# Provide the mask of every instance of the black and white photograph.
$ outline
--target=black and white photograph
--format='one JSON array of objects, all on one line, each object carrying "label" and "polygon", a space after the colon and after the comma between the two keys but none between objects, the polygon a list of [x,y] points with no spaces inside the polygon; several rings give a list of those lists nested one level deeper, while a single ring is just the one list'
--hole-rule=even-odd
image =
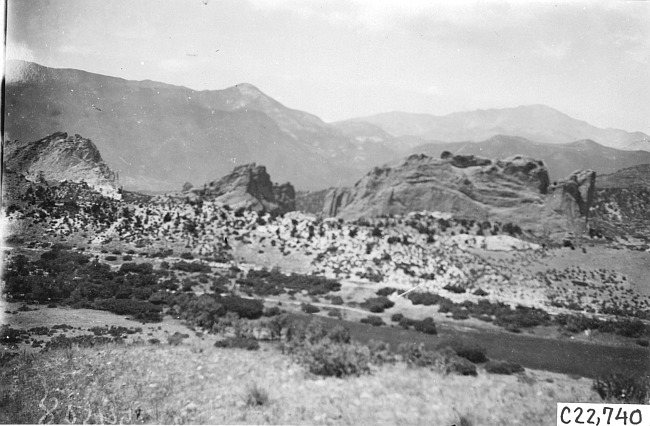
[{"label": "black and white photograph", "polygon": [[650,1],[378,0],[4,0],[3,7],[0,295],[0,424],[214,424],[498,426],[505,425],[650,425]]}]

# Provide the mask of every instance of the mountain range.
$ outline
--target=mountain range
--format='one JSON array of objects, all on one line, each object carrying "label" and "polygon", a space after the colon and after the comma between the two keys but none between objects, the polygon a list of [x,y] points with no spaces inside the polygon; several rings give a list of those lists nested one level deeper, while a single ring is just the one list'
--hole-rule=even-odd
[{"label": "mountain range", "polygon": [[[628,152],[601,145],[612,145],[628,150],[638,146],[650,150],[647,134],[611,129],[600,129],[544,106],[534,106],[453,114],[442,117],[401,113],[391,113],[328,124],[315,115],[286,107],[251,84],[241,84],[222,90],[199,91],[154,81],[132,81],[71,69],[55,69],[24,61],[9,61],[7,65],[5,140],[34,141],[57,132],[80,134],[94,142],[106,163],[119,177],[119,184],[128,189],[164,191],[177,190],[187,181],[198,185],[229,173],[235,166],[255,162],[263,164],[277,182],[291,181],[300,191],[350,185],[375,166],[399,159],[411,153],[431,153],[437,158],[443,149],[455,153],[474,153],[497,159],[518,154],[544,159],[552,178],[561,177],[578,168],[592,168],[598,173],[610,173],[618,169],[650,162],[650,152]],[[454,146],[447,142],[463,140]]]},{"label": "mountain range", "polygon": [[623,150],[643,150],[650,151],[650,136],[641,132],[629,132],[618,129],[601,129],[584,121],[578,120],[545,105],[528,105],[512,108],[479,110],[467,112],[458,112],[442,116],[396,112],[385,113],[343,121],[335,124],[339,126],[350,126],[350,123],[364,123],[366,132],[376,133],[378,130],[372,130],[366,125],[372,125],[392,136],[399,137],[409,136],[427,140],[445,141],[449,142],[482,141],[501,134],[519,136],[536,142],[556,144],[562,144],[585,139],[592,140],[602,145]]},{"label": "mountain range", "polygon": [[132,81],[71,69],[55,69],[28,62],[11,61],[7,69],[5,138],[33,141],[58,131],[82,134],[96,143],[105,160],[120,176],[120,182],[127,189],[167,190],[180,188],[184,182],[202,183],[223,175],[237,165],[262,161],[277,180],[299,182],[302,188],[310,189],[350,183],[358,177],[359,172],[393,157],[394,153],[354,141],[313,115],[285,107],[250,84],[242,84],[223,90],[201,91],[150,81]]}]

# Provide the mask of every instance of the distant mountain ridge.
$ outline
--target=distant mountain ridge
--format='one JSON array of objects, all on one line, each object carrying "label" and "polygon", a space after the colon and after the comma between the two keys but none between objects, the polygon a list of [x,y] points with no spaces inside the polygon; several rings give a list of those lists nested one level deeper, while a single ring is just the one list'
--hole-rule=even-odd
[{"label": "distant mountain ridge", "polygon": [[629,132],[618,129],[602,129],[580,120],[575,119],[546,105],[527,105],[513,108],[491,109],[454,113],[442,116],[396,112],[384,113],[342,121],[334,124],[340,127],[351,122],[357,123],[361,122],[371,124],[396,137],[412,136],[428,140],[455,142],[469,141],[478,142],[500,134],[523,137],[535,142],[561,144],[586,139],[593,140],[602,145],[623,150],[642,150],[650,151],[650,136],[641,132]]},{"label": "distant mountain ridge", "polygon": [[249,84],[241,84],[224,90],[196,91],[183,87],[150,81],[137,82],[71,69],[55,69],[28,62],[8,62],[6,97],[6,137],[31,142],[56,131],[67,131],[81,134],[95,141],[105,160],[113,169],[120,172],[121,182],[127,189],[167,190],[177,188],[188,180],[195,183],[205,182],[217,175],[225,175],[236,165],[254,162],[264,163],[271,174],[279,180],[297,182],[305,190],[350,183],[364,170],[394,157],[394,152],[387,150],[380,151],[355,141],[313,115],[285,107]]}]

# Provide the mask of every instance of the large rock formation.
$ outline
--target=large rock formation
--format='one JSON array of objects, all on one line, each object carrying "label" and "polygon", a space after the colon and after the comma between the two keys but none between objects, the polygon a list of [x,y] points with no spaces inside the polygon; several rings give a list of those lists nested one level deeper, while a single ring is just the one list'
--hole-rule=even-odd
[{"label": "large rock formation", "polygon": [[246,208],[258,211],[269,211],[282,213],[295,210],[295,190],[289,182],[281,185],[273,184],[264,166],[253,163],[235,167],[233,171],[220,179],[207,183],[201,188],[190,189],[186,194],[216,201],[228,205],[233,208]]},{"label": "large rock formation", "polygon": [[594,202],[596,177],[596,173],[591,170],[579,170],[572,173],[564,180],[554,183],[549,189],[549,193],[546,198],[545,213],[545,224],[547,228],[552,229],[559,226],[574,234],[582,234],[588,230],[588,223],[591,206]]},{"label": "large rock formation", "polygon": [[492,160],[476,156],[453,155],[445,151],[439,160],[422,154],[410,156],[401,163],[375,168],[350,188],[337,188],[330,191],[326,197],[322,214],[352,219],[385,215],[399,215],[414,211],[435,211],[448,212],[460,217],[481,220],[495,220],[515,223],[527,229],[550,232],[564,231],[582,232],[587,215],[593,199],[595,175],[594,171],[580,171],[573,174],[566,180],[551,186],[547,170],[543,163],[527,157],[517,156],[502,160]]},{"label": "large rock formation", "polygon": [[37,181],[43,179],[50,181],[60,181],[84,182],[94,189],[107,196],[118,197],[117,184],[117,176],[103,161],[99,151],[92,141],[78,135],[70,136],[63,132],[58,132],[34,142],[9,141],[5,143],[4,162],[6,168],[24,175],[28,180]]}]

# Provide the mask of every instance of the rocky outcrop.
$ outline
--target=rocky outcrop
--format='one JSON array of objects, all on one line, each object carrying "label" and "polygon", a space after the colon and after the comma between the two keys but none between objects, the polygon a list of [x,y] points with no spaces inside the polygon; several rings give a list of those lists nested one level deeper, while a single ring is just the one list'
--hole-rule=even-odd
[{"label": "rocky outcrop", "polygon": [[331,217],[337,216],[340,213],[341,209],[345,207],[350,204],[350,198],[352,194],[352,190],[349,188],[332,188],[326,195],[324,201],[323,215]]},{"label": "rocky outcrop", "polygon": [[63,132],[58,132],[34,142],[25,142],[15,141],[5,143],[5,168],[24,175],[28,180],[35,181],[44,180],[61,182],[65,181],[78,182],[84,182],[94,189],[105,195],[118,198],[117,183],[117,176],[103,161],[99,151],[92,141],[78,135],[70,136]]},{"label": "rocky outcrop", "polygon": [[282,184],[273,184],[273,192],[276,202],[279,207],[281,212],[288,212],[296,210],[296,193],[294,188],[289,182]]},{"label": "rocky outcrop", "polygon": [[595,173],[591,171],[577,171],[565,180],[551,187],[548,172],[543,162],[522,156],[516,156],[501,160],[492,160],[476,156],[453,155],[445,151],[439,160],[422,154],[412,155],[400,163],[376,167],[351,188],[335,188],[327,194],[323,209],[323,215],[353,219],[386,215],[400,215],[414,211],[440,211],[471,219],[518,223],[522,228],[553,232],[568,230],[582,233],[583,227],[575,224],[584,223],[593,200]]},{"label": "rocky outcrop", "polygon": [[295,190],[289,182],[281,185],[273,184],[265,167],[254,163],[238,166],[229,174],[220,179],[206,184],[201,188],[192,189],[186,194],[216,201],[228,205],[233,208],[245,208],[257,211],[266,211],[282,213],[295,210]]},{"label": "rocky outcrop", "polygon": [[550,187],[546,199],[545,211],[546,226],[552,228],[558,226],[576,235],[584,233],[588,230],[588,224],[590,209],[594,203],[596,178],[596,173],[592,170],[579,170],[574,172],[567,178],[554,184]]}]

